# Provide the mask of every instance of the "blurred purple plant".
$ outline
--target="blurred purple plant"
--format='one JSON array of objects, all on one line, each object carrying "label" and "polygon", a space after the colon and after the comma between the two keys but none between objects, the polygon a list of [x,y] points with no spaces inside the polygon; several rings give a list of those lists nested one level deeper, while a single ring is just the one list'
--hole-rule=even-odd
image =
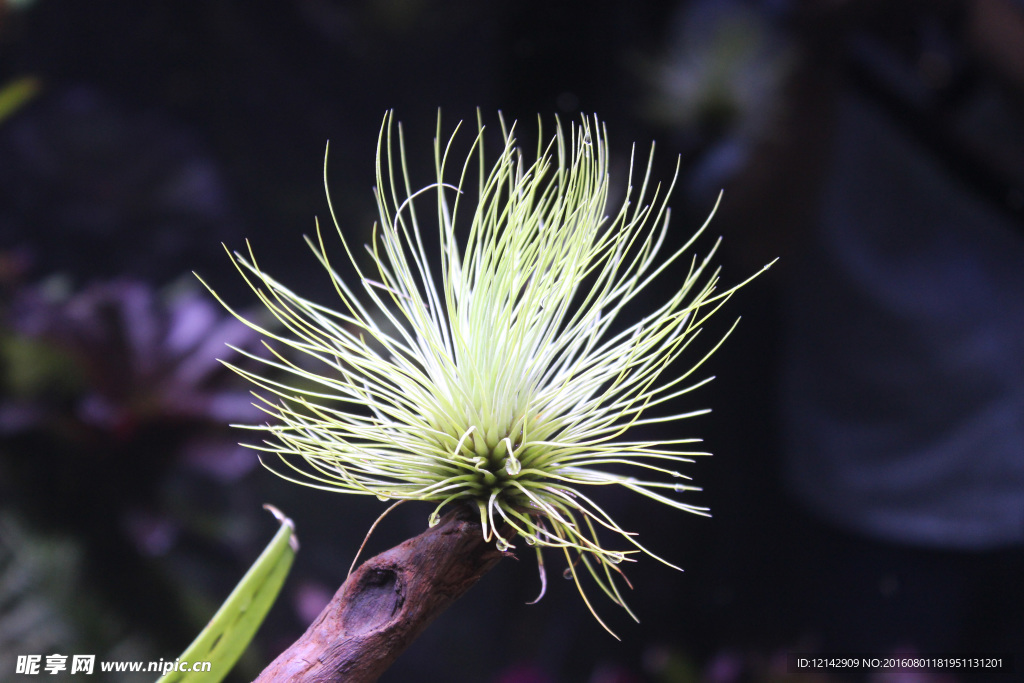
[{"label": "blurred purple plant", "polygon": [[[75,416],[84,424],[126,439],[144,424],[156,421],[207,421],[219,425],[225,422],[250,420],[259,415],[246,388],[239,387],[216,359],[227,351],[224,343],[253,351],[258,347],[258,336],[241,323],[222,314],[211,302],[194,291],[178,291],[162,296],[143,283],[126,279],[96,284],[69,296],[54,295],[43,286],[20,291],[11,304],[10,327],[14,335],[43,345],[67,357],[79,373],[83,388],[74,408]],[[36,412],[36,419],[46,419],[47,410]]]},{"label": "blurred purple plant", "polygon": [[52,493],[47,514],[56,519],[87,507],[101,527],[116,524],[142,555],[163,555],[175,545],[181,522],[166,510],[166,480],[174,471],[191,471],[222,483],[234,482],[254,468],[257,459],[237,444],[226,423],[253,420],[260,415],[247,390],[216,358],[237,359],[227,344],[257,354],[259,338],[243,324],[227,316],[197,291],[181,288],[158,292],[142,282],[123,279],[94,284],[76,293],[62,292],[58,282],[18,289],[10,299],[2,348],[7,371],[5,396],[0,402],[0,469],[11,469],[25,498]]},{"label": "blurred purple plant", "polygon": [[136,633],[161,642],[186,643],[198,627],[187,607],[213,599],[223,574],[237,574],[235,558],[250,557],[256,524],[251,513],[259,509],[248,487],[235,485],[258,461],[238,444],[228,422],[251,421],[262,414],[253,405],[248,389],[216,357],[244,363],[225,343],[257,355],[261,347],[258,337],[195,290],[179,287],[161,291],[128,278],[99,283],[72,292],[56,278],[35,286],[20,285],[15,278],[0,283],[0,499],[0,510],[43,532],[74,538],[83,560],[75,585],[109,618],[127,626],[95,647],[105,649]]}]

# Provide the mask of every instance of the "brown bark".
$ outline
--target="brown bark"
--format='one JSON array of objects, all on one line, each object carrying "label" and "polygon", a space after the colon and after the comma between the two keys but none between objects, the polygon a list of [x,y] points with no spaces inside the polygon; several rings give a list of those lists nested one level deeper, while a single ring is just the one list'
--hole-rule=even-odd
[{"label": "brown bark", "polygon": [[503,556],[492,543],[484,543],[479,524],[463,509],[446,515],[438,525],[367,561],[351,574],[328,605],[300,638],[272,662],[256,679],[256,683],[286,682],[323,683],[327,682],[368,683],[376,680],[431,621],[467,590]]}]

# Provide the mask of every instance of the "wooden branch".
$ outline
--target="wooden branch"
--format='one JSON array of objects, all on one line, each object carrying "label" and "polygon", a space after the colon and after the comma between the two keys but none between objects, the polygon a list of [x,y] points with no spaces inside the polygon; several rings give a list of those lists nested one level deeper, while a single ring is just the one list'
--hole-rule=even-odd
[{"label": "wooden branch", "polygon": [[471,511],[459,509],[445,516],[438,525],[363,563],[342,585],[332,600],[302,636],[263,671],[254,683],[324,683],[328,682],[369,683],[376,680],[438,615],[479,580],[503,555],[492,543],[484,543],[479,523],[473,520]]}]

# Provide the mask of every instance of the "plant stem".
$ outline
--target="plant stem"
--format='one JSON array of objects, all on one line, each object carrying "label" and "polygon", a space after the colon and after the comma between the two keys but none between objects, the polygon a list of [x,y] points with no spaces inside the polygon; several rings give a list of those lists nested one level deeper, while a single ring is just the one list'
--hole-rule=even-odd
[{"label": "plant stem", "polygon": [[350,575],[327,606],[299,639],[272,662],[254,683],[324,683],[328,682],[367,683],[377,680],[392,663],[439,614],[477,582],[503,555],[493,544],[484,542],[480,526],[469,509],[459,509],[448,514],[434,527],[363,563]]}]

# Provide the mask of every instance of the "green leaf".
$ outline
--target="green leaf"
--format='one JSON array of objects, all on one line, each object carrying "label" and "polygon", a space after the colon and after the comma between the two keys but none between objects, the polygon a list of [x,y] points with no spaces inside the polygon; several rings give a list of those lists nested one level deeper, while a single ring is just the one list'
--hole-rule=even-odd
[{"label": "green leaf", "polygon": [[264,505],[281,523],[280,529],[204,629],[177,660],[183,664],[192,665],[199,662],[210,662],[209,671],[170,671],[161,677],[156,683],[219,683],[229,672],[243,653],[274,603],[293,562],[298,546],[293,522],[272,506]]},{"label": "green leaf", "polygon": [[0,87],[0,123],[12,115],[19,109],[34,98],[41,88],[39,80],[31,76],[14,79]]}]

